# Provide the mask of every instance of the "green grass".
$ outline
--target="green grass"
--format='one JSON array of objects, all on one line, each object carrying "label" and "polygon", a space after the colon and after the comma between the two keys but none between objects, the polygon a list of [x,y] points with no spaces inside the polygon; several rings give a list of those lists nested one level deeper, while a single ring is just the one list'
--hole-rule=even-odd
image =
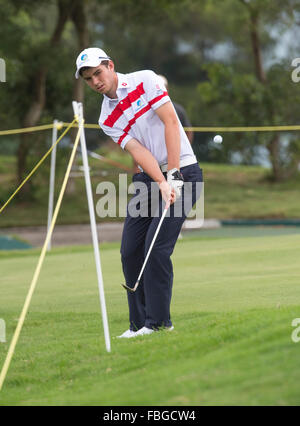
[{"label": "green grass", "polygon": [[[240,166],[204,163],[200,164],[204,171],[205,187],[205,218],[212,218],[226,219],[235,218],[299,218],[300,202],[298,195],[300,177],[281,183],[273,183],[268,179],[269,173],[267,169],[256,166]],[[19,198],[13,199],[1,215],[0,227],[36,225],[46,225],[47,215],[49,183],[49,164],[48,159],[36,173],[32,179],[33,184],[31,198],[24,198],[23,188],[20,192]],[[73,178],[72,185],[68,184],[57,223],[61,224],[88,223],[89,219],[84,180],[84,178]],[[95,205],[102,195],[96,194],[96,186],[103,181],[109,181],[114,183],[118,189],[119,173],[126,173],[117,168],[90,157],[89,161],[92,171],[91,175]],[[16,188],[15,179],[15,157],[0,156],[0,204],[4,203]],[[116,161],[128,167],[132,166],[131,158],[124,151],[109,148],[99,152],[111,160]],[[65,151],[59,155],[59,165],[56,177],[56,196],[58,195],[70,153]],[[97,218],[99,222],[105,220],[111,221],[116,219],[112,218],[103,219]],[[130,173],[128,179],[128,186],[131,181]],[[79,158],[77,164],[81,164]]]},{"label": "green grass", "polygon": [[[292,320],[300,316],[299,257],[300,234],[261,237],[205,239],[188,238],[178,241],[173,257],[175,276],[172,315],[175,328],[173,332],[164,332],[129,340],[121,340],[114,338],[126,329],[128,322],[126,294],[121,288],[122,276],[119,254],[119,244],[101,244],[101,256],[112,347],[110,355],[105,350],[93,253],[91,247],[81,247],[53,249],[46,257],[38,283],[0,398],[0,405],[300,405],[299,344],[291,342]],[[16,326],[38,259],[38,249],[24,252],[1,252],[0,317],[5,319],[7,326],[7,339],[9,343]],[[9,346],[0,343],[0,365],[2,365]]]},{"label": "green grass", "polygon": [[205,217],[210,218],[228,219],[231,218],[299,218],[300,201],[297,195],[300,181],[300,175],[296,178],[283,182],[275,183],[270,181],[268,177],[270,172],[267,169],[257,166],[221,165],[211,164],[204,164],[203,166],[205,185]]}]

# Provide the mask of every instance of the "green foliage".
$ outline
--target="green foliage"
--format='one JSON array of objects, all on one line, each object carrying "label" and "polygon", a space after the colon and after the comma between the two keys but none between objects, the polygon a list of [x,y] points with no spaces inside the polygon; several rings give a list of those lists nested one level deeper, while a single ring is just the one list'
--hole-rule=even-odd
[{"label": "green foliage", "polygon": [[53,24],[53,21],[49,20],[49,15],[55,16],[56,12],[51,1],[48,5],[48,10],[45,9],[45,2],[32,1],[22,2],[10,0],[5,2],[3,8],[5,15],[0,30],[0,54],[6,60],[7,68],[7,82],[0,87],[1,93],[0,112],[1,116],[5,116],[6,120],[1,120],[0,125],[1,129],[14,128],[21,127],[22,119],[31,102],[31,96],[34,86],[34,82],[31,78],[34,70],[44,61],[48,54],[45,48],[46,41],[49,36],[49,31]]},{"label": "green foliage", "polygon": [[[294,106],[300,103],[300,87],[291,81],[290,71],[285,64],[276,64],[267,71],[267,80],[271,84],[263,84],[251,73],[237,73],[232,66],[218,63],[214,63],[203,66],[207,73],[207,80],[197,85],[198,101],[202,108],[204,117],[203,121],[211,126],[229,126],[233,127],[248,126],[254,127],[259,126],[280,126],[292,124],[297,122],[297,110]],[[237,151],[243,154],[245,164],[252,161],[255,147],[260,144],[266,146],[273,135],[263,133],[226,134],[226,142],[223,146],[221,159],[229,161],[232,153]],[[285,159],[284,163],[288,168],[294,160],[299,158],[298,144],[294,142],[298,138],[293,134],[288,134],[289,144],[284,153]]]},{"label": "green foliage", "polygon": [[[289,29],[296,28],[296,21],[300,8],[300,0],[275,1],[209,0],[198,1],[192,0],[160,0],[150,1],[118,0],[111,2],[104,0],[90,0],[84,2],[89,22],[90,44],[104,48],[114,59],[117,70],[124,73],[148,68],[168,77],[172,98],[186,108],[193,125],[197,126],[220,125],[275,125],[294,124],[298,122],[297,109],[299,102],[299,85],[291,82],[291,55],[296,55],[297,51],[287,51],[284,59],[273,58],[269,64],[264,58],[271,58],[276,45]],[[0,31],[0,55],[7,61],[7,82],[0,86],[0,129],[20,127],[34,90],[33,71],[42,65],[50,65],[46,84],[46,104],[40,122],[48,122],[56,118],[69,122],[72,117],[71,101],[73,96],[75,61],[78,50],[78,44],[71,20],[65,26],[62,42],[50,51],[47,46],[58,17],[58,0],[49,2],[43,1],[0,0],[0,6],[2,15]],[[264,134],[248,135],[228,135],[226,146],[220,151],[210,149],[208,142],[212,135],[196,134],[194,148],[200,160],[217,161],[231,161],[233,152],[240,152],[245,163],[253,162],[258,145],[269,146],[269,135]],[[263,85],[256,77],[251,42],[252,16],[257,17],[259,40],[267,83]],[[286,169],[295,164],[298,158],[297,137],[294,133],[286,136],[289,140],[288,149],[281,140],[281,161]],[[85,103],[86,122],[98,122],[101,99],[98,95],[86,90]],[[90,132],[88,139],[94,147],[101,144],[106,137],[101,133]],[[67,0],[59,2],[65,4]]]}]

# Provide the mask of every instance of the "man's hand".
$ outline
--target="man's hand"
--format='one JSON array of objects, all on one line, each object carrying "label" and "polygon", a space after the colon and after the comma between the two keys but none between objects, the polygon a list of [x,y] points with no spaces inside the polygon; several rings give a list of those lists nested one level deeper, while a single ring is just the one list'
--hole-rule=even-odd
[{"label": "man's hand", "polygon": [[175,168],[170,170],[167,173],[167,181],[170,186],[174,191],[177,199],[180,198],[181,194],[182,187],[184,183],[183,177],[179,170]]},{"label": "man's hand", "polygon": [[170,202],[170,204],[172,204],[174,203],[176,199],[176,195],[166,180],[163,180],[163,181],[159,183],[159,189],[160,189],[163,200],[167,203]]}]

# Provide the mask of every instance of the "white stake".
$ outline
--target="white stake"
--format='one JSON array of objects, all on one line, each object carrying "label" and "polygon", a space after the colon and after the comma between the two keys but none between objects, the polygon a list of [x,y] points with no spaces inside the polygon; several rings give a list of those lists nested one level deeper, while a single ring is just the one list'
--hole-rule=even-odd
[{"label": "white stake", "polygon": [[[48,212],[48,217],[47,232],[49,231],[52,219],[53,212],[54,196],[55,177],[56,155],[56,146],[52,149],[51,155],[50,176],[49,187],[49,191]],[[54,145],[57,139],[57,126],[58,120],[54,120],[53,124],[52,139],[52,145]],[[51,249],[51,240],[50,238],[47,250],[50,251]]]},{"label": "white stake", "polygon": [[[98,282],[99,293],[102,316],[105,340],[106,348],[107,352],[111,351],[109,330],[105,300],[103,281],[101,266],[99,246],[96,223],[94,205],[92,193],[92,189],[89,170],[88,159],[85,136],[84,127],[80,137],[81,147],[81,151],[83,163],[85,180],[87,195],[90,218],[91,229],[96,267]],[[78,115],[79,123],[81,123],[83,119],[83,111],[82,104],[74,101],[72,103],[75,116]]]}]

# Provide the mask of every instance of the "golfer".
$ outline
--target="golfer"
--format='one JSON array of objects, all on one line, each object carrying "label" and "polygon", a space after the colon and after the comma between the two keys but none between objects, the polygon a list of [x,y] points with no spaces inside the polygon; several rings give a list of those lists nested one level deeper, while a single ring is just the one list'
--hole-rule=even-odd
[{"label": "golfer", "polygon": [[[196,182],[202,182],[202,171],[199,167],[191,146],[161,79],[153,71],[145,70],[126,74],[116,73],[114,63],[104,51],[98,48],[87,48],[80,53],[76,62],[76,78],[82,77],[91,89],[103,95],[99,124],[105,133],[116,143],[130,154],[139,170],[133,176],[133,181],[139,189],[129,202],[122,236],[121,249],[122,266],[127,286],[133,288],[136,282],[159,222],[166,202],[171,204],[168,214],[164,220],[148,260],[139,286],[134,294],[127,290],[129,310],[129,329],[118,337],[127,338],[150,334],[163,328],[173,330],[170,313],[173,279],[173,270],[171,256],[183,223],[188,213],[184,207],[175,215],[176,205],[181,207],[189,201],[190,209],[200,195]],[[148,214],[135,214],[133,207],[137,196],[148,203]],[[155,195],[158,193],[156,214],[152,214],[154,206],[149,207]],[[157,188],[157,192],[153,191],[153,185]]]}]

